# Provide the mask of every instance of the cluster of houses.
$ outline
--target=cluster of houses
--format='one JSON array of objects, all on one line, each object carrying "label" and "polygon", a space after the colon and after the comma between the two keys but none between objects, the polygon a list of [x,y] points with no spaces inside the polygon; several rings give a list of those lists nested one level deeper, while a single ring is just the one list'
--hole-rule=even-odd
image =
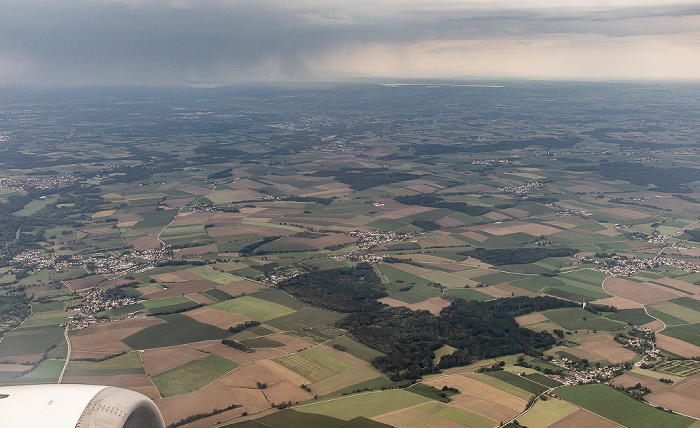
[{"label": "cluster of houses", "polygon": [[[106,321],[106,319],[94,317],[96,313],[124,306],[134,305],[142,301],[132,297],[114,298],[108,298],[104,289],[90,289],[79,294],[84,301],[80,305],[69,309],[73,314],[68,316],[67,326],[71,330],[79,330],[87,327],[91,324]],[[127,318],[134,316],[131,313]]]},{"label": "cluster of houses", "polygon": [[420,232],[406,234],[402,233],[398,233],[391,231],[377,231],[379,230],[363,231],[356,230],[345,233],[348,235],[358,239],[357,245],[361,249],[368,249],[382,243],[404,241],[408,241],[421,234]]},{"label": "cluster of houses", "polygon": [[168,246],[148,250],[127,252],[117,256],[97,253],[87,257],[78,254],[69,256],[57,256],[53,253],[43,257],[41,252],[35,250],[23,252],[12,259],[12,263],[16,265],[18,270],[30,268],[36,271],[43,269],[51,269],[57,272],[75,268],[84,268],[98,274],[112,274],[121,275],[131,273],[139,273],[152,268],[159,262],[170,260],[172,256],[172,249]]},{"label": "cluster of houses", "polygon": [[610,275],[623,276],[632,276],[641,271],[656,268],[663,265],[679,268],[687,272],[700,272],[700,265],[671,257],[661,256],[654,258],[647,259],[627,258],[623,256],[616,255],[603,262],[594,258],[580,255],[576,255],[575,257],[585,263],[594,265],[593,270]]},{"label": "cluster of houses", "polygon": [[544,184],[537,181],[527,184],[515,186],[506,186],[498,188],[498,190],[507,193],[517,195],[526,195],[531,194],[538,190],[542,189],[546,186]]},{"label": "cluster of houses", "polygon": [[61,187],[69,186],[81,180],[82,178],[76,175],[70,174],[60,174],[62,175],[48,176],[42,176],[20,177],[10,178],[4,177],[0,178],[0,187],[8,188],[16,190],[47,189],[55,189]]}]

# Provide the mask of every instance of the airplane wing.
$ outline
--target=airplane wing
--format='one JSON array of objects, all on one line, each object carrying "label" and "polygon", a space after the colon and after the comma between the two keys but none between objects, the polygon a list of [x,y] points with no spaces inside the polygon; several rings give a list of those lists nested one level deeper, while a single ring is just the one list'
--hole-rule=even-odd
[{"label": "airplane wing", "polygon": [[61,385],[29,385],[0,387],[0,425],[5,428],[26,427],[80,428],[164,428],[165,424],[159,410],[149,398],[137,392],[116,387],[89,385],[59,384]]}]

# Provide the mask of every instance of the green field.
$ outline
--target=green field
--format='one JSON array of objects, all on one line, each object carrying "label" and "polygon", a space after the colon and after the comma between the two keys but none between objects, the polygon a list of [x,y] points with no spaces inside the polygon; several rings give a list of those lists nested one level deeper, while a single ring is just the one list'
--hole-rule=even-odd
[{"label": "green field", "polygon": [[219,284],[227,284],[234,281],[242,279],[240,277],[232,275],[204,266],[198,266],[187,270],[205,279],[215,282]]},{"label": "green field", "polygon": [[524,415],[517,419],[521,425],[531,427],[546,427],[571,414],[579,409],[575,406],[563,400],[551,398],[545,401],[539,399],[534,406]]},{"label": "green field", "polygon": [[6,333],[0,344],[0,357],[5,357],[17,355],[44,353],[53,345],[57,346],[65,340],[63,336],[64,328],[57,326],[45,326],[43,327],[35,327],[19,329]]},{"label": "green field", "polygon": [[221,290],[215,288],[198,293],[216,302],[220,302],[228,300],[234,297]]},{"label": "green field", "polygon": [[449,289],[445,291],[445,295],[451,297],[457,297],[469,301],[473,300],[482,301],[494,299],[494,297],[481,292],[477,289],[469,288],[463,288],[459,289]]},{"label": "green field", "polygon": [[585,329],[592,330],[616,330],[625,327],[625,323],[608,319],[589,312],[581,308],[564,308],[562,309],[555,309],[542,312],[548,319],[565,329],[570,330],[581,330]]},{"label": "green field", "polygon": [[215,339],[223,339],[229,337],[230,333],[227,331],[211,325],[198,322],[189,317],[179,314],[171,314],[158,317],[166,321],[166,323],[151,326],[132,335],[122,341],[134,349],[145,349],[169,346]]},{"label": "green field", "polygon": [[59,312],[58,314],[49,313],[37,315],[33,315],[25,319],[22,323],[20,327],[21,329],[34,327],[49,326],[53,325],[57,326],[68,321],[67,313],[63,312]]},{"label": "green field", "polygon": [[359,416],[370,418],[382,414],[429,401],[428,398],[402,390],[391,390],[387,391],[375,392],[363,394],[350,395],[336,400],[323,402],[295,407],[295,411],[310,413],[314,413],[333,417],[348,421]]},{"label": "green field", "polygon": [[[407,285],[404,283],[397,283],[393,282],[385,285],[386,290],[390,297],[410,304],[421,302],[429,298],[441,296],[440,288],[424,285]],[[406,286],[411,288],[409,290],[405,290]],[[404,288],[404,292],[400,290]]]},{"label": "green field", "polygon": [[206,385],[239,366],[238,364],[217,355],[212,354],[190,362],[155,376],[151,378],[154,383],[163,397],[171,396],[185,393],[196,390]]},{"label": "green field", "polygon": [[271,223],[267,223],[258,221],[246,220],[245,219],[240,222],[243,224],[273,228],[289,230],[297,232],[302,232],[306,230],[295,226],[286,225]]},{"label": "green field", "polygon": [[186,297],[182,296],[172,296],[174,297],[160,298],[162,299],[147,300],[143,302],[143,306],[148,309],[152,309],[181,304],[186,303],[192,303],[192,301]]},{"label": "green field", "polygon": [[387,281],[397,282],[405,286],[413,284],[420,285],[425,285],[432,281],[430,281],[421,277],[404,271],[389,265],[379,263],[374,268],[380,272],[380,277],[383,281],[385,277]]},{"label": "green field", "polygon": [[126,374],[140,374],[144,373],[142,362],[138,352],[130,352],[125,354],[99,362],[79,361],[70,361],[66,369],[65,376],[110,376]]},{"label": "green field", "polygon": [[459,425],[472,428],[490,428],[494,426],[494,421],[474,413],[454,407],[445,405],[437,402],[431,402],[415,408],[416,411],[422,412]]},{"label": "green field", "polygon": [[644,309],[640,308],[635,309],[626,309],[618,310],[618,312],[609,313],[605,313],[604,316],[611,319],[615,320],[629,323],[633,325],[640,326],[650,322],[654,321],[654,319],[645,313]]},{"label": "green field", "polygon": [[302,352],[277,359],[275,359],[276,362],[308,379],[312,383],[351,369],[353,367],[322,352],[315,348],[310,348]]},{"label": "green field", "polygon": [[209,306],[212,308],[245,316],[258,321],[263,322],[294,313],[296,311],[289,308],[275,303],[249,296],[245,296],[238,298],[229,300]]},{"label": "green field", "polygon": [[307,307],[290,314],[267,320],[266,323],[271,326],[279,329],[285,331],[295,330],[305,328],[327,325],[334,325],[335,322],[345,317],[345,315],[320,308],[312,307]]},{"label": "green field", "polygon": [[551,388],[557,387],[563,385],[558,381],[557,381],[539,373],[532,373],[524,376],[526,378],[530,380]]},{"label": "green field", "polygon": [[651,306],[647,306],[646,308],[649,314],[654,317],[659,319],[663,322],[668,326],[672,326],[684,324],[687,322],[679,318],[674,317],[670,315],[655,309]]},{"label": "green field", "polygon": [[334,339],[328,343],[328,347],[336,344],[345,348],[345,351],[357,358],[361,359],[368,362],[377,357],[385,355],[381,352],[355,341],[347,336],[341,336]]},{"label": "green field", "polygon": [[549,389],[549,388],[526,378],[507,371],[504,370],[500,371],[493,371],[485,372],[484,374],[494,377],[533,394],[539,395]]},{"label": "green field", "polygon": [[10,382],[13,384],[54,384],[57,382],[65,362],[64,360],[44,360],[33,370],[21,377],[12,379]]},{"label": "green field", "polygon": [[496,272],[494,273],[474,278],[473,279],[474,281],[488,285],[495,285],[500,284],[506,282],[514,281],[525,278],[525,276],[519,274],[504,272]]},{"label": "green field", "polygon": [[347,421],[318,414],[300,412],[290,409],[285,410],[268,415],[258,419],[246,421],[230,425],[223,426],[223,428],[309,428],[317,427],[322,428],[328,427],[337,428],[392,428],[388,425],[384,424],[362,417],[353,418]]},{"label": "green field", "polygon": [[691,324],[687,325],[681,325],[667,328],[663,330],[663,334],[669,336],[682,340],[697,346],[700,346],[700,324]]},{"label": "green field", "polygon": [[674,318],[680,319],[684,321],[683,324],[690,323],[700,323],[700,312],[699,312],[688,307],[677,304],[672,301],[664,301],[652,305],[653,309],[660,311]]},{"label": "green field", "polygon": [[556,389],[557,394],[563,399],[627,427],[653,427],[676,428],[686,428],[696,421],[687,417],[666,412],[636,400],[606,385],[600,384],[590,384],[588,385],[566,386]]}]

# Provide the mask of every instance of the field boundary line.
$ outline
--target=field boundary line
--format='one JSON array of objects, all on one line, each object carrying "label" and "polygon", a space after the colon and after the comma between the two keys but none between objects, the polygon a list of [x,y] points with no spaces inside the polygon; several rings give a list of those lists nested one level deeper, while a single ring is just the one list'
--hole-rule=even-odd
[{"label": "field boundary line", "polygon": [[[648,313],[646,306],[646,305],[640,303],[640,304],[644,310],[646,315],[653,318],[657,320],[663,324],[663,328],[660,330],[655,333],[659,333],[666,329],[667,326],[665,322],[664,322],[660,319]],[[618,277],[615,275],[610,275],[610,276],[604,279],[601,285],[604,291],[609,294],[615,297],[619,297],[628,300],[633,301],[629,299],[615,295],[607,290],[606,288],[605,290],[605,283],[608,279]],[[639,302],[634,302],[637,303]]]},{"label": "field boundary line", "polygon": [[70,360],[71,348],[71,343],[68,336],[68,331],[69,327],[68,324],[67,324],[64,330],[64,337],[66,341],[67,345],[67,352],[65,361],[60,375],[58,379],[57,384],[61,384],[68,364]]}]

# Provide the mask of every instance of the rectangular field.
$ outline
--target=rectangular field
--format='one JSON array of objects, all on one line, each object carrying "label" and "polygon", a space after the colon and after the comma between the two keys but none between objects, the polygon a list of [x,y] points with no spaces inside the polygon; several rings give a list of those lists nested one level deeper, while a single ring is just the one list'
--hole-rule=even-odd
[{"label": "rectangular field", "polygon": [[346,396],[340,399],[295,407],[295,410],[299,412],[312,413],[329,416],[348,421],[360,416],[370,418],[407,407],[431,401],[428,398],[402,390],[390,390],[388,391],[374,392],[363,394],[358,394]]},{"label": "rectangular field", "polygon": [[263,322],[287,315],[292,314],[296,311],[285,306],[253,297],[249,296],[244,296],[239,298],[228,300],[211,306],[211,308],[238,314],[258,321]]},{"label": "rectangular field", "polygon": [[296,354],[276,359],[274,361],[308,379],[313,382],[316,382],[342,372],[353,368],[352,366],[336,359],[314,348],[311,348]]},{"label": "rectangular field", "polygon": [[176,345],[215,339],[223,339],[231,335],[228,331],[211,325],[198,322],[191,318],[181,314],[172,314],[158,317],[167,322],[149,327],[121,340],[133,349],[145,349]]},{"label": "rectangular field", "polygon": [[66,376],[110,376],[126,374],[140,374],[144,373],[142,362],[138,352],[131,352],[99,362],[81,361],[70,361],[65,373]]},{"label": "rectangular field", "polygon": [[556,390],[558,395],[565,400],[627,427],[635,427],[654,426],[668,428],[687,428],[696,421],[684,416],[668,413],[638,401],[606,385],[600,384],[590,384],[588,385],[566,386]]},{"label": "rectangular field", "polygon": [[205,357],[192,361],[151,378],[163,397],[181,394],[196,390],[206,385],[239,366],[238,364],[217,355],[212,354]]},{"label": "rectangular field", "polygon": [[565,308],[561,309],[556,309],[542,312],[548,319],[565,329],[570,330],[588,329],[589,330],[616,330],[625,327],[625,323],[608,319],[591,313],[581,308]]}]

